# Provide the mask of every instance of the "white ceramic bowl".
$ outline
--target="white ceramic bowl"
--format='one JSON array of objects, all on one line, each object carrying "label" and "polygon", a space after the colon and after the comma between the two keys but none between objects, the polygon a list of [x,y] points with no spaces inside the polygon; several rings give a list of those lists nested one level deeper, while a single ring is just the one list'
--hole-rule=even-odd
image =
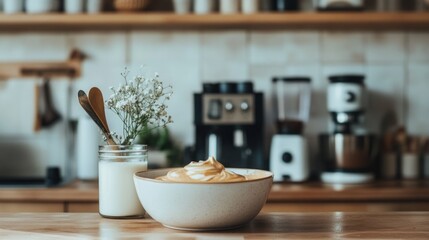
[{"label": "white ceramic bowl", "polygon": [[186,230],[211,230],[236,228],[252,220],[258,214],[265,203],[271,188],[273,176],[271,172],[261,170],[230,168],[228,170],[244,175],[250,175],[252,179],[241,182],[217,183],[176,183],[157,180],[155,178],[160,176],[164,176],[170,169],[155,170],[143,172],[139,172],[134,175],[134,180],[138,196],[144,208],[151,217],[165,226],[170,228]]}]

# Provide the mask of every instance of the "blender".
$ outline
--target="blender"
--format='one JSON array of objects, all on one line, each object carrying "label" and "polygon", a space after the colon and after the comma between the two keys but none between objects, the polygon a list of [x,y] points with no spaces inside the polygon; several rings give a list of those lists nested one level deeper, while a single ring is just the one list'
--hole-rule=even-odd
[{"label": "blender", "polygon": [[323,171],[321,178],[323,182],[328,183],[349,184],[364,183],[373,180],[372,165],[375,155],[375,136],[367,133],[362,126],[362,120],[365,110],[366,89],[363,75],[334,75],[329,77],[328,95],[327,96],[328,109],[333,123],[333,128],[330,132],[319,136],[319,153],[323,166]]},{"label": "blender", "polygon": [[270,153],[270,170],[274,175],[274,181],[278,182],[283,181],[299,182],[307,180],[309,176],[309,165],[307,141],[303,135],[304,125],[309,119],[311,95],[310,78],[302,77],[274,77],[272,80],[275,111],[277,120],[276,124],[277,130],[272,139]]}]

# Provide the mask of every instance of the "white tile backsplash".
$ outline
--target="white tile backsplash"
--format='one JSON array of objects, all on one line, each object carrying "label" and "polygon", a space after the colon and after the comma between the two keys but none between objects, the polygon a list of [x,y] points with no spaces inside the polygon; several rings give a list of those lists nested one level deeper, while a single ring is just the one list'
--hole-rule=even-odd
[{"label": "white tile backsplash", "polygon": [[252,31],[250,34],[250,41],[249,45],[250,51],[249,55],[251,64],[260,64],[264,65],[271,64],[294,64],[311,63],[315,64],[320,61],[319,34],[316,32],[291,31]]},{"label": "white tile backsplash", "polygon": [[405,33],[399,32],[376,32],[365,34],[365,52],[366,62],[369,64],[383,64],[381,63],[398,64],[405,62],[405,53],[406,49],[405,40]]},{"label": "white tile backsplash", "polygon": [[[13,61],[64,61],[72,48],[78,48],[89,56],[83,63],[83,76],[72,83],[70,90],[68,81],[53,82],[55,105],[63,115],[74,119],[86,114],[77,102],[77,90],[82,89],[88,91],[91,86],[101,87],[106,99],[110,94],[109,86],[117,86],[122,80],[120,74],[126,65],[136,70],[141,64],[146,74],[158,72],[166,84],[172,84],[174,91],[173,97],[169,104],[169,111],[175,121],[170,127],[173,136],[182,146],[194,144],[193,105],[193,93],[201,91],[203,82],[214,81],[239,81],[249,79],[254,80],[254,90],[265,93],[265,138],[268,145],[274,130],[271,77],[276,76],[309,76],[312,80],[312,103],[311,116],[306,128],[313,164],[317,165],[317,135],[327,131],[330,120],[326,108],[326,90],[328,83],[328,76],[336,74],[365,74],[369,96],[369,106],[366,118],[368,129],[373,132],[379,131],[382,118],[388,110],[394,110],[399,124],[405,123],[410,133],[429,134],[429,125],[426,120],[428,109],[426,98],[429,87],[429,34],[424,32],[380,32],[268,30],[194,31],[151,31],[88,32],[62,33],[0,33],[0,62]],[[0,83],[0,102],[6,102],[19,93],[22,100],[15,103],[15,109],[8,109],[8,105],[0,105],[0,109],[8,110],[0,125],[0,141],[6,134],[18,137],[28,136],[30,142],[37,138],[39,142],[30,150],[35,158],[46,158],[43,163],[65,158],[64,128],[59,125],[51,130],[36,133],[32,131],[34,116],[34,80]],[[108,120],[113,130],[121,130],[121,124],[115,115],[107,111]],[[42,152],[59,149],[48,154]],[[64,162],[58,161],[59,165],[64,166]],[[44,169],[39,167],[39,173]]]},{"label": "white tile backsplash", "polygon": [[202,72],[201,77],[202,81],[216,81],[249,79],[248,59],[247,36],[245,31],[228,31],[226,32],[218,31],[212,32],[201,32],[201,63],[200,67]]},{"label": "white tile backsplash", "polygon": [[407,47],[409,51],[409,60],[411,63],[418,62],[429,62],[429,33],[425,32],[415,32],[417,33],[412,33],[408,34],[408,45]]},{"label": "white tile backsplash", "polygon": [[[193,64],[200,61],[200,54],[199,50],[200,46],[200,35],[195,32],[179,32],[171,31],[173,32],[155,31],[138,31],[130,33],[130,44],[129,49],[131,62],[152,66],[153,63],[176,63]],[[166,68],[170,66],[166,64]]]},{"label": "white tile backsplash", "polygon": [[336,31],[330,32],[322,32],[320,37],[321,51],[321,58],[323,63],[332,63],[363,64],[365,61],[364,33],[354,32],[342,32]]},{"label": "white tile backsplash", "polygon": [[[382,129],[387,128],[386,122],[394,123],[403,125],[404,121],[403,117],[404,113],[404,104],[403,100],[404,98],[405,78],[406,80],[404,65],[369,65],[365,82],[368,92],[368,98],[365,116],[366,116],[366,123],[368,130],[374,133],[379,133]],[[395,118],[391,119],[393,115]]]},{"label": "white tile backsplash", "polygon": [[408,69],[409,75],[409,80],[406,86],[406,90],[407,96],[406,101],[407,111],[405,115],[406,119],[406,126],[409,133],[419,135],[429,135],[429,125],[428,120],[429,107],[428,103],[429,78],[429,64],[411,64]]},{"label": "white tile backsplash", "polygon": [[288,64],[298,64],[303,63],[312,64],[316,64],[320,62],[320,57],[319,34],[315,32],[293,31],[285,33],[285,52],[287,60],[286,60]]},{"label": "white tile backsplash", "polygon": [[69,55],[69,50],[67,44],[67,39],[66,34],[62,33],[0,33],[0,62],[33,61],[64,61],[68,59]]},{"label": "white tile backsplash", "polygon": [[77,49],[83,52],[87,57],[84,61],[84,64],[89,63],[101,63],[105,65],[112,63],[116,65],[125,63],[127,55],[127,35],[123,32],[113,32],[89,33],[85,32],[83,33],[78,33],[68,34],[67,44],[70,50]]},{"label": "white tile backsplash", "polygon": [[287,57],[285,47],[286,33],[282,31],[252,31],[249,34],[250,43],[249,41],[249,58],[251,64],[266,65],[286,64]]},{"label": "white tile backsplash", "polygon": [[[33,133],[33,126],[35,119],[35,90],[36,82],[33,80],[16,79],[5,82],[4,86],[0,90],[0,111],[3,115],[0,126],[0,135],[17,136],[31,136]],[[13,103],[13,107],[11,107],[11,103]],[[22,96],[18,98],[17,96]]]}]

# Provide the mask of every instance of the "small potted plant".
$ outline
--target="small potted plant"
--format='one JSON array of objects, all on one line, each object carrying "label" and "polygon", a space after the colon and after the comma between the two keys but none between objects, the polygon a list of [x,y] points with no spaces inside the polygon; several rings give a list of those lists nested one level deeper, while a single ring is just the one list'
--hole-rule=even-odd
[{"label": "small potted plant", "polygon": [[147,130],[142,132],[136,139],[135,142],[137,144],[147,144],[150,151],[148,158],[149,168],[155,168],[170,167],[179,165],[182,154],[181,150],[171,138],[169,129],[167,127],[151,129],[151,127],[147,127]]}]

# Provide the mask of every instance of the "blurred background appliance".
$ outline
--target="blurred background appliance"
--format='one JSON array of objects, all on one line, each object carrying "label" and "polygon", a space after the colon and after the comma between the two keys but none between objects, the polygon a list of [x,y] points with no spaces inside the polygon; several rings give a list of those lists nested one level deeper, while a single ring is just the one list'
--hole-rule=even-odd
[{"label": "blurred background appliance", "polygon": [[361,118],[363,116],[365,101],[364,103],[365,95],[364,76],[360,75],[340,75],[329,77],[328,96],[327,100],[328,102],[328,110],[334,124],[334,133],[350,134],[358,130],[356,128],[360,126]]},{"label": "blurred background appliance", "polygon": [[240,167],[264,169],[268,167],[263,154],[264,145],[263,136],[263,94],[258,92],[253,92],[253,82],[222,82],[220,83],[207,83],[203,84],[203,92],[194,94],[194,122],[196,130],[195,141],[195,153],[192,159],[186,158],[184,163],[189,163],[189,161],[204,160],[210,156],[214,156],[223,164],[227,167]]},{"label": "blurred background appliance", "polygon": [[364,82],[364,76],[360,75],[338,75],[329,77],[328,96],[327,95],[328,108],[334,127],[330,134],[321,134],[319,138],[320,155],[324,168],[322,175],[322,181],[330,183],[362,183],[367,182],[373,179],[373,171],[372,166],[375,155],[376,144],[376,140],[375,136],[368,134],[360,126],[365,107],[365,102],[364,100],[366,96]]},{"label": "blurred background appliance", "polygon": [[289,180],[295,182],[305,181],[309,176],[309,165],[307,141],[303,135],[304,125],[309,120],[311,97],[311,79],[303,77],[275,77],[271,80],[273,84],[274,110],[277,120],[276,124],[277,128],[277,132],[272,139],[270,153],[270,169],[274,174],[274,181],[278,181]]},{"label": "blurred background appliance", "polygon": [[320,10],[330,11],[339,10],[360,10],[364,8],[364,0],[314,0],[314,5]]},{"label": "blurred background appliance", "polygon": [[98,128],[96,124],[94,124],[93,120],[87,116],[84,116],[79,119],[77,123],[76,142],[75,140],[76,150],[75,148],[76,156],[76,175],[78,179],[83,180],[98,180],[98,149],[101,142],[101,136]]},{"label": "blurred background appliance", "polygon": [[286,11],[298,11],[299,9],[300,1],[298,0],[272,0],[271,2],[271,6],[273,11],[281,12]]}]

